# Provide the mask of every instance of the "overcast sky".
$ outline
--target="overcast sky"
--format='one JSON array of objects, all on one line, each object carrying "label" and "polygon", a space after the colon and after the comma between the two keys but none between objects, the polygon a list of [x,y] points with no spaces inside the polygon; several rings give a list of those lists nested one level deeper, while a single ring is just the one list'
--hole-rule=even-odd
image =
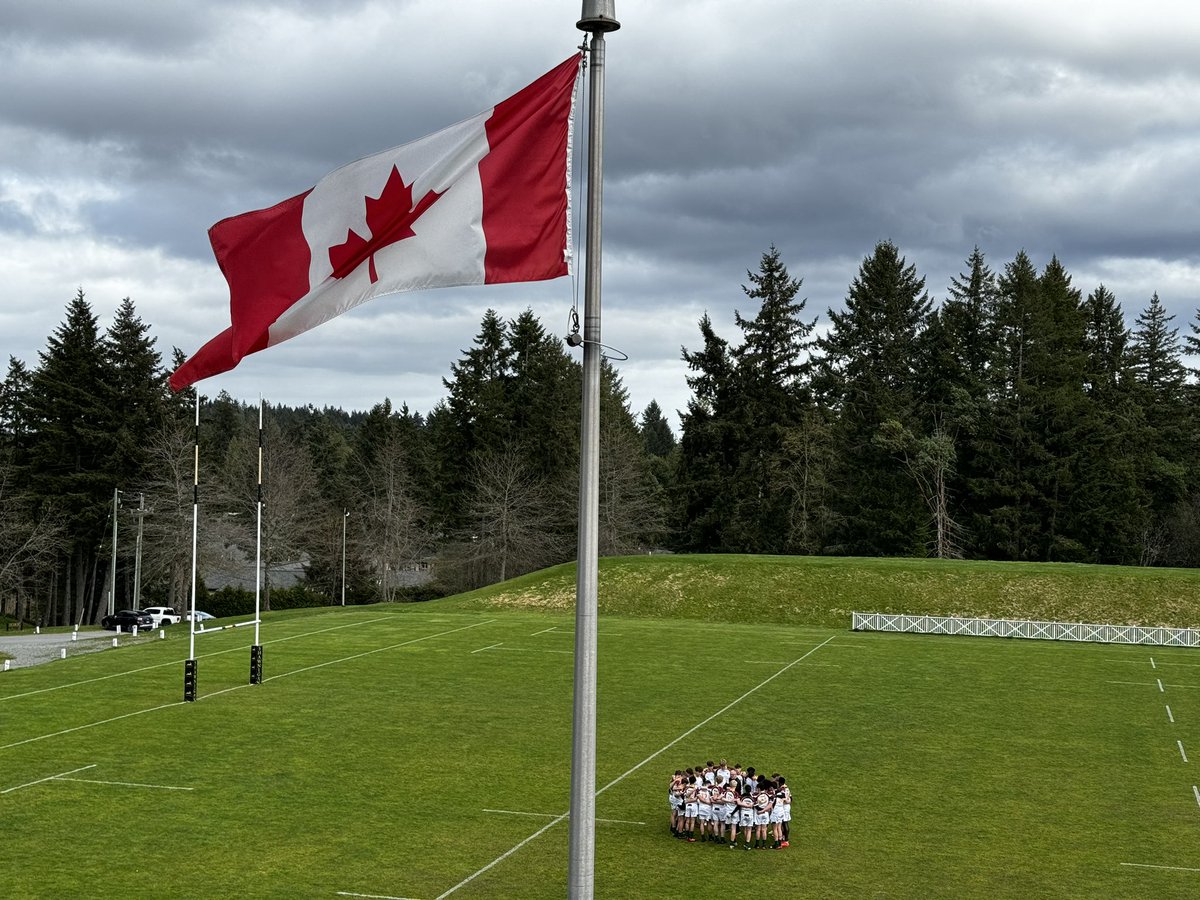
[{"label": "overcast sky", "polygon": [[[1023,247],[1040,269],[1056,253],[1085,295],[1102,282],[1120,299],[1130,323],[1156,291],[1184,334],[1200,303],[1200,16],[1193,3],[1051,0],[921,0],[810,2],[788,0],[616,2],[621,29],[607,38],[603,338],[630,357],[618,366],[636,413],[656,398],[674,424],[688,397],[679,348],[699,346],[697,321],[707,309],[722,336],[737,340],[733,311],[754,314],[740,287],[773,243],[823,325],[878,240],[893,240],[939,301],[976,244],[997,272]],[[226,283],[211,256],[206,229],[219,219],[290,198],[345,162],[424,135],[493,105],[566,58],[580,41],[578,0],[277,0],[0,0],[0,350],[32,365],[80,286],[105,326],[123,297],[131,297],[167,360],[174,345],[190,354],[229,323]],[[445,394],[441,380],[472,341],[489,306],[512,318],[529,306],[554,333],[565,334],[575,286],[563,279],[536,283],[385,296],[201,384],[204,394],[364,410],[386,397],[425,413]]]}]

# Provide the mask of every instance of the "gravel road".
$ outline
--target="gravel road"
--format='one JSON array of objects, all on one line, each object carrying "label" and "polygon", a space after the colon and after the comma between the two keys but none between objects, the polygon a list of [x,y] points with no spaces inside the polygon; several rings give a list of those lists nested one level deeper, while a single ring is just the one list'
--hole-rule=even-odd
[{"label": "gravel road", "polygon": [[65,648],[69,656],[112,648],[112,637],[117,636],[122,644],[134,640],[146,640],[141,636],[135,639],[129,634],[117,635],[110,631],[89,631],[79,631],[74,642],[71,633],[34,634],[28,633],[15,636],[11,634],[0,634],[0,652],[12,658],[9,664],[12,669],[40,664],[61,658],[61,651]]}]

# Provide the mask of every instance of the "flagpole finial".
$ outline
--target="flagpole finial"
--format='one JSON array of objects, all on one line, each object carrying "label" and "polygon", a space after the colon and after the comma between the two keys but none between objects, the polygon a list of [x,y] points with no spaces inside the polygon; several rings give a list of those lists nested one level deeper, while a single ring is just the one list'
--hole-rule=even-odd
[{"label": "flagpole finial", "polygon": [[583,0],[582,17],[576,25],[579,30],[593,33],[614,31],[620,29],[620,24],[615,17],[615,0]]}]

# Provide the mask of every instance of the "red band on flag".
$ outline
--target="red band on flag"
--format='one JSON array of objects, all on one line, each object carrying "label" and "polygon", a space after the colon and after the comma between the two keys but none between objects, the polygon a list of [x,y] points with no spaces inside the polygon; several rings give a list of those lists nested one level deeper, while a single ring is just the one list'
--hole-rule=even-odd
[{"label": "red band on flag", "polygon": [[569,208],[568,179],[562,148],[569,144],[573,90],[580,59],[574,56],[507,100],[498,104],[486,127],[490,153],[479,163],[484,199],[483,224],[486,237],[485,280],[490,283],[544,280],[570,274],[561,236],[567,233]]}]

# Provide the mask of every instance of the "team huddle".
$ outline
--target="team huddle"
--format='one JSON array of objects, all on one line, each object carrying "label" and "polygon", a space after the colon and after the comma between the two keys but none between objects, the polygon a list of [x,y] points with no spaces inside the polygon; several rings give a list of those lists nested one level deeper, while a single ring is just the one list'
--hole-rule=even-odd
[{"label": "team huddle", "polygon": [[777,774],[768,777],[757,775],[753,766],[743,771],[739,765],[729,766],[722,760],[716,765],[710,760],[705,766],[676,771],[671,781],[669,792],[672,834],[693,843],[697,840],[727,843],[731,850],[736,847],[738,833],[741,828],[746,849],[780,849],[789,846],[788,836],[791,817],[791,794],[784,777]]}]

